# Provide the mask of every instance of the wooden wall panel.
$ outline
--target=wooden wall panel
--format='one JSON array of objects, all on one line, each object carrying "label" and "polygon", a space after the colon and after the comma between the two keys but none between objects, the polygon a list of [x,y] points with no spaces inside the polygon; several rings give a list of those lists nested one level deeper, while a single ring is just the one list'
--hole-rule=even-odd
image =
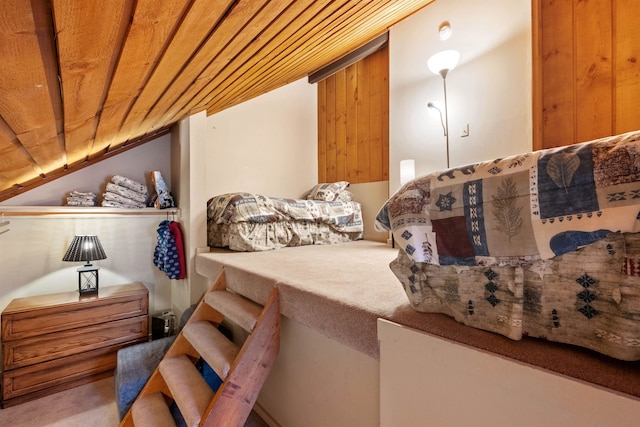
[{"label": "wooden wall panel", "polygon": [[640,97],[640,31],[638,31],[638,16],[640,16],[640,2],[636,0],[616,0],[614,10],[614,18],[616,25],[614,34],[615,80],[615,128],[619,133],[640,129],[640,113],[638,113],[638,101]]},{"label": "wooden wall panel", "polygon": [[388,179],[389,149],[389,84],[388,79],[389,71],[388,49],[386,47],[325,79],[318,84],[318,170],[318,182],[328,182],[344,180],[354,183],[382,181]]},{"label": "wooden wall panel", "polygon": [[[317,93],[318,101],[318,141],[325,141],[326,139],[327,126],[326,125],[327,121],[326,102],[326,79],[318,82],[318,89]],[[319,182],[327,182],[326,175],[326,144],[318,144],[318,178]]]},{"label": "wooden wall panel", "polygon": [[358,182],[358,134],[356,125],[358,112],[357,105],[358,92],[357,79],[357,64],[352,64],[345,70],[346,80],[346,97],[347,103],[346,120],[347,124],[346,141],[346,159],[345,172],[346,180],[350,182]]},{"label": "wooden wall panel", "polygon": [[611,1],[599,1],[577,2],[574,7],[576,79],[575,103],[576,141],[585,141],[593,139],[594,135],[601,136],[611,135],[613,131],[612,100],[613,75],[612,70],[612,40]]},{"label": "wooden wall panel", "polygon": [[534,101],[534,149],[548,148],[576,143],[625,132],[640,129],[640,115],[636,111],[635,105],[640,94],[640,66],[637,61],[640,54],[640,32],[635,31],[637,17],[640,12],[640,3],[636,0],[569,0],[565,1],[543,0],[532,0],[533,7],[534,79],[533,83]]},{"label": "wooden wall panel", "polygon": [[574,129],[574,61],[572,6],[571,2],[565,1],[561,2],[545,1],[541,16],[542,22],[542,68],[543,76],[553,76],[553,78],[545,78],[543,83],[542,116],[543,121],[542,136],[545,147],[563,145],[568,141],[573,141]]}]

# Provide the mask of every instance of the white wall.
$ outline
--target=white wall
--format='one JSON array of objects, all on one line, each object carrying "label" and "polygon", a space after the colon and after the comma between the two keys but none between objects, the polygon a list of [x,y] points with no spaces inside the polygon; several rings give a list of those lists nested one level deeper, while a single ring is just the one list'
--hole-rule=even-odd
[{"label": "white wall", "polygon": [[[450,166],[454,167],[532,150],[531,69],[531,5],[529,0],[439,0],[390,29],[390,194],[399,188],[399,162],[403,159],[415,159],[417,176],[446,168],[445,138],[439,118],[429,115],[426,105],[430,100],[444,106],[443,79],[438,75],[432,74],[427,67],[428,57],[442,50],[455,49],[461,53],[460,64],[447,75],[447,90],[449,121]],[[445,41],[439,41],[438,28],[443,21],[449,21],[453,30],[451,38]],[[468,138],[460,136],[468,123],[470,131]]]},{"label": "white wall", "polygon": [[431,425],[443,427],[473,425],[551,427],[578,426],[584,427],[617,426],[637,426],[640,403],[638,398],[616,394],[599,387],[507,359],[383,320],[378,320],[378,333],[380,344],[380,426],[385,427]]},{"label": "white wall", "polygon": [[152,313],[170,307],[170,284],[168,279],[153,263],[153,252],[157,235],[156,228],[162,217],[157,215],[145,215],[125,216],[102,214],[89,214],[73,215],[67,214],[45,215],[36,213],[32,216],[7,216],[9,231],[0,235],[0,269],[2,276],[0,283],[0,310],[4,310],[11,300],[15,298],[62,292],[78,291],[78,274],[76,270],[83,263],[63,262],[62,258],[74,234],[97,234],[108,258],[93,263],[99,267],[99,288],[142,281],[150,291],[150,309]]},{"label": "white wall", "polygon": [[206,187],[207,199],[218,194],[241,191],[263,194],[268,196],[297,198],[317,183],[317,87],[302,79],[264,95],[210,116],[207,124],[211,137],[206,149]]}]

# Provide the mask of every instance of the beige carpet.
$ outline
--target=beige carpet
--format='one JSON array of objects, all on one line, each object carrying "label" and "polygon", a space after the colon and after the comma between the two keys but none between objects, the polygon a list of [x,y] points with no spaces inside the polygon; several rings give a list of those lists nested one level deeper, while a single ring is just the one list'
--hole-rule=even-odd
[{"label": "beige carpet", "polygon": [[382,318],[477,348],[635,396],[640,397],[640,362],[624,362],[582,348],[526,337],[519,341],[514,341],[500,335],[466,326],[445,315],[420,313],[412,309],[409,301],[400,283],[390,270],[389,264],[397,255],[397,251],[377,242],[359,241],[339,245],[298,247],[262,252],[234,252],[222,249],[214,249],[196,256],[196,271],[205,277],[214,278],[224,268],[229,288],[263,305],[275,285],[280,289],[281,314],[374,358],[379,358],[377,334],[377,318]]},{"label": "beige carpet", "polygon": [[115,401],[114,377],[108,378],[67,390],[15,406],[0,410],[0,426],[23,427],[84,427],[88,426],[95,427],[113,427],[119,424],[118,412]]}]

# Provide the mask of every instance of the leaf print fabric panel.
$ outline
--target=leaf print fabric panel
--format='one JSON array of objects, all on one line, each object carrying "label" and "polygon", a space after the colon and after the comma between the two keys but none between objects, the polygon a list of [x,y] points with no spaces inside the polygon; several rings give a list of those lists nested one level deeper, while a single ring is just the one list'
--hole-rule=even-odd
[{"label": "leaf print fabric panel", "polygon": [[523,171],[507,175],[501,175],[483,179],[484,196],[484,226],[486,230],[488,253],[493,255],[498,254],[502,256],[525,257],[538,255],[538,248],[534,234],[531,216],[529,185],[529,171]]},{"label": "leaf print fabric panel", "polygon": [[538,163],[538,180],[540,217],[544,219],[597,211],[599,207],[593,174],[593,163],[590,145],[583,144],[546,151],[540,157]]}]

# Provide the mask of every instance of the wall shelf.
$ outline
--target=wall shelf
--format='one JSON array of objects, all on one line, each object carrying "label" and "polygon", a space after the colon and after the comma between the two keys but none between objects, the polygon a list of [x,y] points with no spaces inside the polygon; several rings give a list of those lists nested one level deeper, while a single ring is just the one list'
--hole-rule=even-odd
[{"label": "wall shelf", "polygon": [[107,216],[165,216],[175,218],[180,217],[180,208],[174,208],[168,209],[142,208],[136,209],[104,207],[85,207],[63,206],[4,206],[0,205],[0,217],[7,217],[36,216],[47,216],[51,215],[64,216],[94,216],[98,217]]}]

